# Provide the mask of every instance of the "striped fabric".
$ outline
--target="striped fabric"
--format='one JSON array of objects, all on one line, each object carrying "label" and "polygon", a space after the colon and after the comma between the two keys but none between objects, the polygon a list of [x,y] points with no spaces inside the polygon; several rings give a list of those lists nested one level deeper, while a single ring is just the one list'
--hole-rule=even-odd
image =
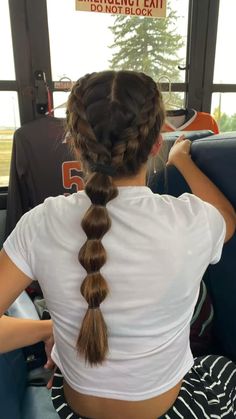
[{"label": "striped fabric", "polygon": [[[196,358],[194,365],[185,377],[178,397],[173,405],[170,409],[161,419],[236,419],[236,365],[224,357],[213,355],[209,355],[204,357]],[[54,376],[52,391],[52,401],[55,409],[61,419],[89,419],[74,413],[68,405],[65,399],[63,389],[63,376],[58,369]]]}]

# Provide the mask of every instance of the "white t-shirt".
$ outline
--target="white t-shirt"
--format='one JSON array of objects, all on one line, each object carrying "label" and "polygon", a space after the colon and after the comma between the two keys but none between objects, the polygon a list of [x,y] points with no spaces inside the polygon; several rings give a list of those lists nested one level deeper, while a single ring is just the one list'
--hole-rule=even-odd
[{"label": "white t-shirt", "polygon": [[84,191],[65,197],[48,198],[45,202],[24,215],[15,229],[4,244],[4,249],[13,262],[28,276],[38,280],[43,292],[54,323],[55,344],[52,356],[70,386],[79,392],[96,396],[126,400],[142,400],[154,397],[170,389],[181,380],[194,363],[189,344],[190,322],[198,295],[200,281],[209,263],[216,263],[220,258],[225,235],[225,223],[223,217],[214,207],[187,193],[178,198],[153,194],[149,187],[143,187],[120,187],[118,196],[107,205],[112,222],[111,228],[102,240],[107,253],[107,261],[101,270],[108,283],[110,293],[100,306],[109,331],[109,352],[107,358],[101,366],[91,368],[76,352],[76,343],[81,323],[87,308],[87,303],[80,294],[80,287],[86,273],[78,261],[78,252],[87,238],[80,225],[83,216],[90,205],[90,201]]}]

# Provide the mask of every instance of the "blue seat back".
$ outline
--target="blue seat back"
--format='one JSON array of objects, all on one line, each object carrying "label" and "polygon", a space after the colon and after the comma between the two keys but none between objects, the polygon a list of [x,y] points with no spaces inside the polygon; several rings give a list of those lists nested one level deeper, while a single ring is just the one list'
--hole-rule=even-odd
[{"label": "blue seat back", "polygon": [[12,419],[21,419],[21,413],[22,403],[25,391],[26,385],[26,375],[27,377],[26,365],[22,350],[17,350],[4,354],[0,354],[0,417],[3,419],[7,418]]},{"label": "blue seat back", "polygon": [[[219,345],[219,351],[225,355],[236,361],[236,317],[235,313],[236,301],[236,235],[234,235],[230,241],[224,247],[222,257],[218,264],[209,266],[204,278],[212,297],[215,311],[215,332]],[[222,191],[236,208],[236,132],[232,133],[222,134],[194,141],[191,146],[191,150],[192,158],[203,171]],[[149,185],[154,192],[161,194],[166,193],[177,197],[185,192],[190,192],[190,189],[181,175],[178,170],[171,166],[165,170],[161,169],[158,173],[152,176]]]}]

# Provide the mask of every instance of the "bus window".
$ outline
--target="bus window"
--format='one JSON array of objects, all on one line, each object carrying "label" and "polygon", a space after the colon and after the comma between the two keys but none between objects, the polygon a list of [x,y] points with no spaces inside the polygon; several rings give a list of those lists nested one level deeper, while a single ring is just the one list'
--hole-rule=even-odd
[{"label": "bus window", "polygon": [[20,125],[19,113],[17,92],[6,92],[0,91],[0,105],[1,109],[0,118],[0,187],[7,186],[9,182],[10,164],[12,145],[12,141],[14,132]]},{"label": "bus window", "polygon": [[53,92],[53,98],[54,110],[53,112],[55,117],[60,118],[65,118],[65,109],[66,111],[65,105],[68,98],[69,93],[67,92]]},{"label": "bus window", "polygon": [[213,93],[212,98],[212,105],[211,112],[218,125],[221,133],[222,132],[236,131],[236,109],[235,105],[236,101],[236,93],[226,93],[216,92],[218,93]]},{"label": "bus window", "polygon": [[[188,14],[189,0],[180,1],[172,0],[168,1],[167,19],[146,18],[137,16],[132,17],[128,16],[86,12],[75,12],[75,0],[47,0],[47,4],[50,44],[50,48],[52,75],[54,81],[66,76],[75,81],[81,76],[92,71],[99,71],[107,69],[124,69],[142,71],[148,74],[157,81],[163,74],[172,82],[178,83],[185,82],[185,70],[178,69],[178,65],[185,69],[186,61]],[[171,100],[178,106],[183,106],[184,96],[178,93],[173,93]]]},{"label": "bus window", "polygon": [[[216,50],[214,73],[214,83],[219,85],[220,92],[216,92],[212,94],[211,112],[217,122],[221,132],[236,131],[236,110],[235,106],[236,100],[236,92],[228,92],[235,89],[232,85],[236,83],[236,75],[235,70],[236,60],[235,56],[232,52],[231,48],[226,48],[236,36],[235,18],[236,10],[236,4],[234,0],[229,0],[225,2],[221,0],[220,3]],[[231,84],[230,89],[223,86],[223,85]]]},{"label": "bus window", "polygon": [[0,45],[1,57],[0,76],[0,80],[15,80],[15,72],[13,56],[12,38],[11,31],[9,12],[8,0],[1,0],[0,11]]},{"label": "bus window", "polygon": [[[18,97],[15,91],[2,91],[0,86],[0,110],[1,108],[0,117],[0,187],[4,187],[8,185],[9,179],[10,164],[13,134],[16,128],[20,126],[19,116]],[[10,21],[8,0],[1,0],[0,25],[0,48],[1,54],[0,77],[2,84],[2,89],[6,90],[4,85],[4,81],[12,81],[16,79],[13,55],[12,37],[11,30]]]},{"label": "bus window", "polygon": [[235,70],[236,62],[236,58],[231,47],[231,43],[236,37],[235,14],[236,16],[236,4],[235,0],[229,0],[225,1],[221,0],[220,3],[219,16],[217,36],[216,55],[215,61],[214,76],[214,83],[225,84],[236,84],[236,75]]}]

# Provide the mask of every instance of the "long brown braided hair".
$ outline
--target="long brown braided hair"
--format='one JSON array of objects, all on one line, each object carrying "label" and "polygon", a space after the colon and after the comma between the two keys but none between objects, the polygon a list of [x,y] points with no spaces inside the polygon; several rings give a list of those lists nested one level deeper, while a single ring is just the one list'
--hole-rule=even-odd
[{"label": "long brown braided hair", "polygon": [[89,305],[82,323],[77,343],[78,351],[90,365],[96,365],[103,362],[108,351],[108,331],[101,311],[100,305],[108,294],[108,285],[100,270],[106,261],[106,251],[101,241],[103,237],[111,227],[111,220],[107,211],[106,204],[118,195],[118,189],[113,183],[113,179],[133,176],[137,174],[143,164],[147,162],[151,150],[158,137],[164,118],[164,110],[161,94],[153,80],[144,74],[130,71],[104,71],[106,72],[88,74],[76,82],[68,99],[67,114],[67,128],[71,135],[74,148],[78,151],[86,176],[85,191],[91,201],[91,205],[82,219],[82,227],[87,236],[87,240],[79,251],[79,261],[88,273],[81,284],[81,293]]}]

